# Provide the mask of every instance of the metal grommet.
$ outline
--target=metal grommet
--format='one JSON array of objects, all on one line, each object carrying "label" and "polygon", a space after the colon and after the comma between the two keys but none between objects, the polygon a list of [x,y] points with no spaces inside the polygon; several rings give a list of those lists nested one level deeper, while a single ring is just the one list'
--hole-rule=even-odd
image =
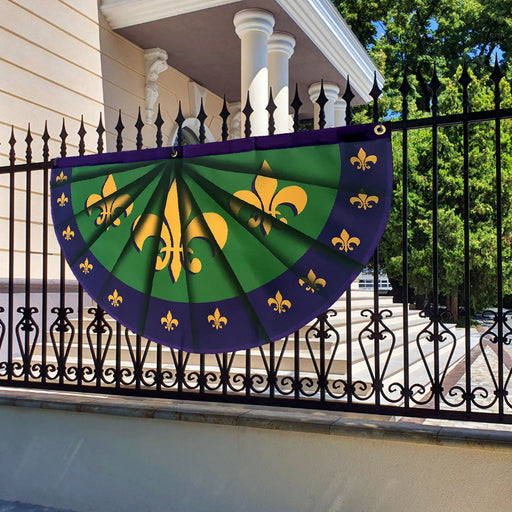
[{"label": "metal grommet", "polygon": [[381,123],[377,125],[376,125],[374,129],[375,134],[378,135],[382,135],[386,133],[386,127]]},{"label": "metal grommet", "polygon": [[176,148],[172,148],[170,156],[170,158],[176,158],[178,155],[178,150],[177,152]]}]

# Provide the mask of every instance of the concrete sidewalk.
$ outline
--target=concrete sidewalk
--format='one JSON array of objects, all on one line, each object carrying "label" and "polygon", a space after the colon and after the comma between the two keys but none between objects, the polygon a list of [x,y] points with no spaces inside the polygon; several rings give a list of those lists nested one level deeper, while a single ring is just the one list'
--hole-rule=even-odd
[{"label": "concrete sidewalk", "polygon": [[58,509],[34,505],[18,502],[11,502],[0,500],[0,512],[74,512],[69,510]]}]

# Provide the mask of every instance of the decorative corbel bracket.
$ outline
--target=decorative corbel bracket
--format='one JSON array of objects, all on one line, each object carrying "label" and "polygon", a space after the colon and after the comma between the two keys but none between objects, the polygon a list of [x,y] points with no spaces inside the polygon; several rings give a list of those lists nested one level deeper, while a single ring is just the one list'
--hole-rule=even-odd
[{"label": "decorative corbel bracket", "polygon": [[158,48],[144,50],[144,54],[146,69],[146,79],[145,92],[146,106],[145,110],[146,116],[146,124],[152,124],[154,112],[154,108],[159,95],[157,83],[158,76],[163,72],[168,69],[167,61],[168,55],[165,50]]}]

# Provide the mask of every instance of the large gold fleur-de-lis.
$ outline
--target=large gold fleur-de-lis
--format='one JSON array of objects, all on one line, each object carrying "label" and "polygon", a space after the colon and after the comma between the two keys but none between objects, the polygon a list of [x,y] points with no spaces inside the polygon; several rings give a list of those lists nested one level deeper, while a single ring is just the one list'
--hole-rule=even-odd
[{"label": "large gold fleur-de-lis", "polygon": [[63,237],[68,241],[72,239],[73,238],[75,234],[73,230],[72,231],[70,227],[69,224],[66,229],[62,233]]},{"label": "large gold fleur-de-lis", "polygon": [[354,196],[350,198],[350,203],[353,205],[357,204],[357,208],[367,210],[365,209],[370,209],[374,206],[371,203],[377,204],[380,199],[376,196],[369,196],[361,192],[358,196]]},{"label": "large gold fleur-de-lis", "polygon": [[[132,226],[133,238],[136,248],[141,252],[145,241],[150,237],[159,237],[162,246],[156,259],[155,269],[159,271],[168,267],[172,282],[176,282],[179,277],[183,267],[194,274],[200,272],[202,265],[201,260],[192,257],[193,253],[190,244],[191,240],[198,238],[205,239],[211,246],[213,255],[216,255],[216,247],[223,248],[227,240],[228,228],[224,219],[218,213],[208,212],[189,220],[192,208],[186,193],[182,194],[181,209],[178,200],[178,196],[176,180],[174,179],[168,192],[163,219],[152,213],[144,214],[136,219]],[[186,226],[183,233],[182,226]]]},{"label": "large gold fleur-de-lis", "polygon": [[216,308],[213,315],[208,315],[207,320],[211,325],[211,326],[217,330],[222,329],[223,326],[227,324],[227,318],[221,315],[219,310],[220,309]]},{"label": "large gold fleur-de-lis", "polygon": [[65,181],[67,181],[67,176],[61,170],[61,172],[56,178],[56,182],[61,183]]},{"label": "large gold fleur-de-lis", "polygon": [[121,209],[125,217],[129,216],[133,208],[132,198],[127,194],[122,194],[116,197],[117,188],[113,176],[109,175],[104,183],[100,194],[92,194],[88,197],[85,205],[88,215],[91,215],[94,208],[98,208],[101,212],[95,221],[96,226],[100,226],[104,222],[107,226],[107,230],[111,225],[119,226],[121,221],[119,216],[112,221],[117,209]]},{"label": "large gold fleur-de-lis", "polygon": [[373,155],[367,155],[363,148],[360,148],[359,152],[358,152],[357,156],[351,157],[350,161],[352,165],[357,164],[357,169],[363,170],[370,169],[369,163],[376,164],[377,160],[377,156]]},{"label": "large gold fleur-de-lis", "polygon": [[123,302],[123,299],[121,295],[119,295],[117,289],[115,289],[113,293],[108,296],[108,299],[112,306],[117,307]]},{"label": "large gold fleur-de-lis", "polygon": [[179,325],[179,321],[175,318],[173,318],[172,314],[169,310],[166,316],[161,318],[161,324],[163,324],[165,329],[168,331],[175,330],[173,329]]},{"label": "large gold fleur-de-lis", "polygon": [[342,252],[353,251],[354,245],[358,247],[360,243],[360,239],[356,237],[351,237],[347,231],[343,229],[340,235],[340,237],[336,237],[332,238],[331,242],[333,246],[338,248]]},{"label": "large gold fleur-de-lis", "polygon": [[66,203],[68,203],[68,198],[64,193],[64,191],[58,199],[57,197],[57,202],[61,208],[62,207],[65,206]]},{"label": "large gold fleur-de-lis", "polygon": [[[231,207],[235,214],[238,214],[244,202],[253,206],[274,218],[286,224],[287,220],[277,208],[284,205],[289,206],[295,216],[300,214],[306,206],[307,200],[307,194],[300,186],[287,186],[278,191],[278,180],[268,175],[272,172],[268,163],[264,161],[261,167],[261,173],[254,178],[252,185],[252,190],[242,190],[235,192],[234,196],[243,201],[231,201]],[[259,226],[264,235],[268,235],[271,231],[272,221],[269,217],[255,213],[248,222],[248,226],[252,228]]]},{"label": "large gold fleur-de-lis", "polygon": [[291,308],[291,302],[288,300],[283,298],[279,290],[278,290],[274,298],[269,298],[267,302],[272,309],[280,314],[285,312]]},{"label": "large gold fleur-de-lis", "polygon": [[322,278],[318,278],[311,268],[306,279],[299,279],[300,286],[306,286],[305,290],[314,293],[318,291],[326,286],[326,281]]},{"label": "large gold fleur-de-lis", "polygon": [[89,263],[88,258],[86,258],[79,266],[82,271],[84,274],[88,274],[93,268],[93,265]]}]

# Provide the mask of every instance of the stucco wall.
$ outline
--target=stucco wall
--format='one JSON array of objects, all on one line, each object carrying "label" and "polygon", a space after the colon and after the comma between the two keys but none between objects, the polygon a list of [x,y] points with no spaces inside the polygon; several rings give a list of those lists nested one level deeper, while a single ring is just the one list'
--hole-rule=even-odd
[{"label": "stucco wall", "polygon": [[[0,104],[0,166],[8,164],[9,146],[8,142],[13,126],[16,140],[17,163],[24,163],[26,147],[24,140],[29,122],[34,141],[32,145],[33,161],[42,161],[42,135],[46,121],[50,135],[50,157],[59,156],[60,141],[59,137],[64,117],[68,134],[68,157],[78,154],[78,131],[83,114],[86,132],[86,153],[96,153],[97,137],[96,129],[101,113],[106,131],[106,151],[115,151],[116,127],[119,108],[124,116],[124,149],[135,149],[135,125],[139,105],[143,113],[145,106],[145,66],[143,50],[112,31],[105,20],[99,13],[96,0],[0,0]],[[164,144],[170,144],[172,135],[176,129],[174,121],[181,100],[185,116],[197,115],[190,93],[190,79],[173,68],[169,61],[170,68],[161,74],[158,81],[164,121]],[[31,247],[32,278],[41,278],[42,260],[42,227],[44,186],[41,172],[35,171],[32,178]],[[16,176],[15,217],[15,278],[23,278],[25,274],[25,177]],[[223,104],[219,97],[205,90],[205,101],[208,114],[207,124],[216,140],[220,137],[220,122],[217,118]],[[0,177],[0,232],[8,234],[9,204],[9,176],[3,173]],[[58,245],[50,228],[49,253],[49,278],[57,278],[59,274]],[[3,235],[0,239],[0,278],[7,278],[8,260],[8,237]],[[146,125],[143,132],[146,147],[153,147],[155,143],[155,125]]]},{"label": "stucco wall", "polygon": [[[113,136],[119,108],[123,111],[127,147],[134,143],[137,108],[145,104],[145,69],[143,49],[131,43],[111,30],[106,21],[99,13],[96,0],[48,0],[35,2],[31,0],[0,0],[0,45],[3,50],[0,59],[0,73],[2,77],[0,91],[0,155],[4,161],[8,154],[8,142],[12,124],[16,130],[25,130],[29,122],[35,138],[41,135],[46,120],[52,140],[52,154],[57,154],[62,120],[66,117],[66,128],[69,134],[70,154],[77,150],[79,122],[83,113],[87,133],[86,140],[88,151],[95,152],[97,135],[95,131],[101,112],[109,136]],[[171,60],[169,69],[160,75],[158,82],[166,132],[171,134],[180,99],[186,116],[198,114],[191,111],[188,86],[190,79],[173,68]],[[206,90],[206,108],[210,115],[207,124],[218,135],[212,115],[217,116],[221,108],[221,99]],[[154,127],[147,127],[148,146],[154,145],[151,137]],[[42,143],[34,143],[34,154],[39,156]],[[108,137],[109,149],[114,150],[113,137]],[[24,161],[24,147],[19,153],[19,162]]]},{"label": "stucco wall", "polygon": [[0,498],[68,508],[78,511],[191,512],[195,511],[336,512],[381,512],[509,511],[512,494],[508,476],[512,461],[512,450],[508,449],[436,445],[360,436],[333,435],[240,426],[206,423],[140,418],[3,406],[0,410]]}]

